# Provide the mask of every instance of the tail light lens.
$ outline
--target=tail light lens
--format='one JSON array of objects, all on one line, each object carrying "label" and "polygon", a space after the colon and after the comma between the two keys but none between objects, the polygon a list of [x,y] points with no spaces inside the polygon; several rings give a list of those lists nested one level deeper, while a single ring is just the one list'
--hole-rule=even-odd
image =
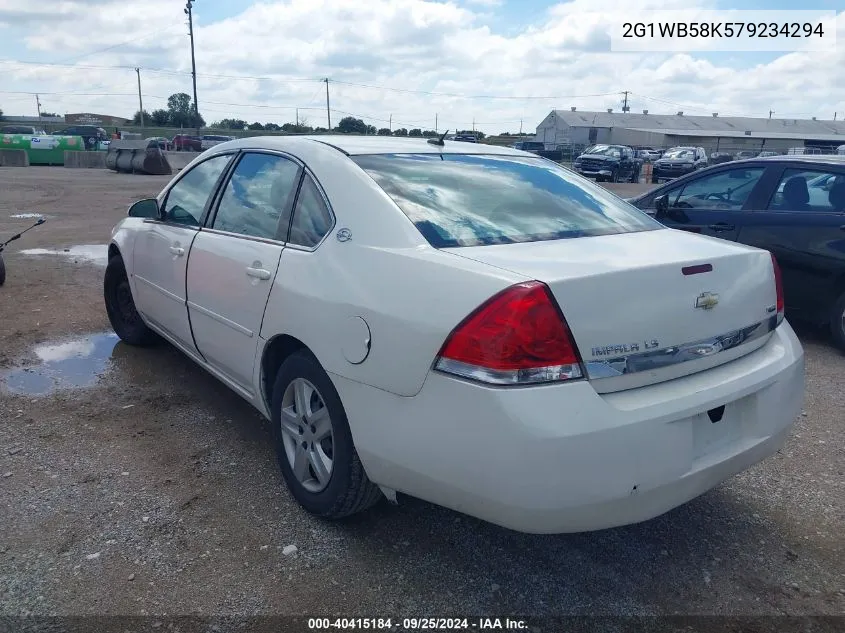
[{"label": "tail light lens", "polygon": [[785,312],[785,305],[783,288],[781,270],[774,254],[771,254],[772,263],[774,271],[776,290],[776,300],[777,322],[778,326],[783,321]]},{"label": "tail light lens", "polygon": [[579,353],[565,320],[546,285],[540,282],[532,281],[511,286],[485,302],[453,330],[440,351],[434,368],[440,371],[494,385],[519,385],[545,383],[577,379],[583,376]]}]

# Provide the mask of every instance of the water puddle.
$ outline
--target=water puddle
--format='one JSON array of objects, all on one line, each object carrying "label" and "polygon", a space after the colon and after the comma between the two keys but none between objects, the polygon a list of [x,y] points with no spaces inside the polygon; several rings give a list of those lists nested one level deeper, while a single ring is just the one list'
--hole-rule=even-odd
[{"label": "water puddle", "polygon": [[44,395],[57,390],[89,387],[95,385],[99,379],[108,369],[111,362],[112,353],[119,339],[112,331],[56,343],[43,344],[35,347],[33,351],[40,361],[38,365],[31,366],[4,372],[0,377],[7,390],[13,393],[32,395]]},{"label": "water puddle", "polygon": [[106,266],[108,262],[108,246],[103,244],[95,244],[93,245],[79,245],[61,249],[51,249],[39,248],[20,250],[21,254],[33,256],[43,256],[47,255],[58,256],[73,260],[76,262],[92,263],[96,265]]}]

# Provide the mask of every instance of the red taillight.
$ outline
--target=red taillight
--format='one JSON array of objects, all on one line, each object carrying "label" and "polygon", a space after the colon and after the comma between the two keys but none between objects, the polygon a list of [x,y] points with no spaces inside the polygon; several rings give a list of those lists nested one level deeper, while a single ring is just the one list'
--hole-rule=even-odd
[{"label": "red taillight", "polygon": [[777,320],[778,324],[784,319],[785,306],[784,295],[782,281],[781,271],[777,261],[775,255],[771,254],[772,263],[774,271],[776,290],[776,302]]},{"label": "red taillight", "polygon": [[512,385],[539,383],[574,379],[583,377],[579,355],[568,327],[546,285],[540,282],[532,281],[511,286],[493,297],[477,309],[452,332],[442,347],[435,366],[438,370],[491,384]]}]

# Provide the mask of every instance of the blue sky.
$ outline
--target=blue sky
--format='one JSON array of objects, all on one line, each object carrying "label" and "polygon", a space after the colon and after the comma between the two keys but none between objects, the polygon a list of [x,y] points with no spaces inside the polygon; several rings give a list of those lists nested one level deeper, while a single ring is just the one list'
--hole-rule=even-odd
[{"label": "blue sky", "polygon": [[[597,25],[579,22],[580,11],[605,10],[607,20],[617,21],[630,11],[631,0],[456,0],[450,3],[433,0],[265,0],[260,4],[238,0],[195,0],[199,101],[207,121],[228,115],[251,120],[291,121],[298,107],[303,117],[322,117],[319,77],[332,78],[333,109],[371,118],[373,124],[439,122],[451,126],[470,126],[475,119],[480,128],[534,127],[552,107],[598,109],[620,106],[622,90],[632,91],[632,107],[673,112],[679,103],[692,113],[718,112],[764,116],[770,108],[789,116],[845,116],[845,87],[840,80],[845,63],[845,43],[832,52],[786,54],[755,52],[697,53],[611,53],[597,45]],[[0,106],[7,114],[32,112],[37,91],[48,110],[131,115],[137,108],[135,66],[141,67],[145,109],[161,108],[174,91],[190,91],[190,58],[185,20],[180,0],[63,0],[62,4],[4,0],[0,13],[0,71],[4,75]],[[794,0],[727,2],[723,0],[637,0],[640,8],[794,9]],[[841,1],[807,0],[801,9],[844,10]],[[76,64],[76,68],[14,64],[18,60],[50,64]],[[843,13],[837,21],[839,39],[845,41]]]}]

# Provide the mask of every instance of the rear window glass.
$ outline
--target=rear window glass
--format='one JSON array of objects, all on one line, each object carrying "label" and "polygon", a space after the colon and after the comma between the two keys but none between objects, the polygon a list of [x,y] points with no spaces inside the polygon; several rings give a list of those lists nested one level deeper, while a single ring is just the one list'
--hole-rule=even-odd
[{"label": "rear window glass", "polygon": [[451,154],[391,154],[354,156],[350,157],[370,175],[395,202],[432,245],[439,248],[539,241],[660,229],[664,226],[601,187],[549,161],[540,158]]}]

